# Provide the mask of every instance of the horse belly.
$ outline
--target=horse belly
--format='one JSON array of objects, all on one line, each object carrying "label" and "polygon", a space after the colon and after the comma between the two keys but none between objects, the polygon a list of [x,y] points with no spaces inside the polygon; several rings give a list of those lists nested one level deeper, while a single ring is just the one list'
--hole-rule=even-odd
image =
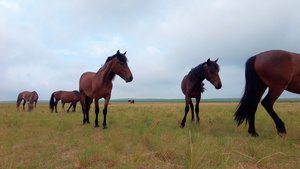
[{"label": "horse belly", "polygon": [[294,77],[290,84],[288,86],[286,90],[290,92],[300,94],[300,76],[296,76],[298,77]]}]

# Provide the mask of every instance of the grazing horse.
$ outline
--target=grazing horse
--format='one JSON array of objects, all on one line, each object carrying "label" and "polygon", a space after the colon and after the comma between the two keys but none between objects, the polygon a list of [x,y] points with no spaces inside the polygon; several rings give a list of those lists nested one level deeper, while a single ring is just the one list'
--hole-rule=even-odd
[{"label": "grazing horse", "polygon": [[201,98],[201,94],[204,90],[203,86],[204,86],[203,80],[206,79],[214,85],[216,89],[221,89],[222,85],[219,75],[219,66],[217,63],[218,59],[214,61],[212,61],[209,59],[205,62],[192,69],[187,75],[185,75],[182,81],[181,86],[182,91],[185,96],[185,114],[180,127],[184,128],[186,120],[186,117],[189,110],[189,106],[190,106],[192,115],[192,121],[194,121],[194,106],[191,98],[196,98],[195,113],[196,111],[197,118],[197,122],[201,121],[200,120],[199,115],[199,103]]},{"label": "grazing horse", "polygon": [[129,100],[127,101],[131,104],[134,104],[135,101],[133,100]]},{"label": "grazing horse", "polygon": [[55,107],[55,112],[58,113],[57,110],[57,104],[61,99],[62,105],[62,110],[65,111],[64,108],[65,103],[71,103],[69,108],[68,108],[67,112],[69,112],[70,109],[73,105],[73,112],[77,111],[76,110],[76,105],[79,100],[80,102],[80,95],[78,91],[74,90],[75,91],[57,91],[52,93],[50,100],[49,106],[51,110],[51,114],[53,111]]},{"label": "grazing horse", "polygon": [[278,135],[286,134],[285,126],[283,122],[275,112],[273,108],[274,103],[279,97],[284,90],[286,90],[295,93],[300,94],[300,54],[298,54],[280,50],[272,50],[261,53],[249,58],[245,65],[245,77],[246,81],[244,94],[240,101],[240,103],[235,114],[235,119],[238,125],[242,124],[244,120],[246,120],[246,124],[249,123],[248,133],[257,138],[258,134],[255,129],[255,112],[263,94],[268,87],[269,89],[267,96],[261,101],[262,106],[266,109],[268,113],[272,118],[276,125]]},{"label": "grazing horse", "polygon": [[95,121],[95,127],[99,127],[98,121],[99,107],[98,103],[99,99],[103,98],[105,99],[103,111],[104,118],[103,123],[103,129],[107,129],[106,120],[107,111],[108,105],[111,95],[113,85],[112,81],[116,75],[118,75],[127,82],[132,82],[133,78],[132,74],[129,68],[127,63],[126,52],[123,54],[118,50],[116,54],[112,56],[108,57],[104,65],[96,72],[86,72],[81,75],[79,82],[79,88],[83,113],[83,124],[89,123],[89,111],[91,103],[95,100],[95,112],[96,116]]},{"label": "grazing horse", "polygon": [[25,105],[27,100],[29,102],[28,107],[28,109],[29,113],[32,109],[33,111],[33,105],[35,102],[35,108],[38,101],[38,97],[39,97],[37,93],[35,91],[31,92],[27,91],[23,91],[25,92],[21,92],[18,96],[17,101],[17,111],[19,111],[19,107],[22,101],[23,100],[24,100],[23,107],[23,111],[25,111]]}]

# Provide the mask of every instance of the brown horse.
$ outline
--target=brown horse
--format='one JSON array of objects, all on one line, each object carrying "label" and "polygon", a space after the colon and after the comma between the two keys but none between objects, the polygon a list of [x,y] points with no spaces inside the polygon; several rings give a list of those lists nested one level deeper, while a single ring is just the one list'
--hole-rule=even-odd
[{"label": "brown horse", "polygon": [[35,102],[35,108],[38,101],[38,97],[39,97],[37,93],[35,91],[31,92],[27,91],[23,91],[25,92],[21,92],[18,96],[17,101],[17,107],[16,105],[17,111],[19,111],[19,107],[22,101],[23,100],[24,100],[23,105],[23,111],[25,111],[25,106],[27,100],[29,102],[28,107],[28,109],[29,113],[32,109],[33,111],[33,105]]},{"label": "brown horse", "polygon": [[107,129],[106,121],[107,109],[110,98],[113,85],[112,81],[116,75],[118,75],[127,82],[132,82],[133,78],[132,74],[127,64],[127,59],[125,55],[127,53],[121,54],[118,49],[116,54],[112,56],[108,57],[104,65],[96,72],[86,72],[81,75],[79,82],[79,88],[83,113],[83,124],[89,123],[89,112],[90,106],[95,98],[95,112],[96,116],[95,121],[95,127],[99,127],[98,121],[99,107],[98,103],[99,99],[103,98],[105,99],[103,111],[104,118],[103,123],[103,129]]},{"label": "brown horse", "polygon": [[71,103],[67,111],[68,113],[70,109],[73,105],[73,112],[77,111],[76,110],[76,105],[79,100],[80,102],[80,95],[78,91],[74,90],[75,91],[57,91],[52,93],[50,100],[49,106],[51,110],[51,114],[53,111],[55,107],[55,112],[58,113],[57,110],[57,104],[61,99],[62,105],[62,110],[65,111],[64,108],[65,103]]},{"label": "brown horse", "polygon": [[217,63],[218,59],[214,61],[212,61],[209,59],[205,62],[192,69],[183,79],[181,84],[181,88],[183,93],[185,96],[185,114],[180,127],[184,128],[186,120],[186,117],[189,110],[189,106],[190,106],[192,115],[192,121],[194,121],[194,106],[191,98],[196,98],[196,103],[195,110],[197,117],[197,122],[201,121],[200,120],[199,115],[199,103],[201,98],[201,94],[204,90],[203,86],[205,85],[202,83],[204,79],[206,79],[214,85],[216,89],[221,89],[222,85],[219,75],[219,66]]},{"label": "brown horse", "polygon": [[264,52],[252,57],[250,57],[246,63],[245,74],[246,81],[244,94],[241,100],[237,110],[235,113],[235,119],[240,126],[246,118],[246,124],[249,123],[248,133],[254,137],[258,136],[258,135],[255,129],[255,112],[263,94],[268,87],[269,89],[267,96],[261,101],[262,106],[265,108],[276,124],[277,132],[279,135],[286,134],[285,126],[282,120],[278,116],[275,112],[273,108],[274,103],[279,97],[284,90],[300,94],[300,54],[293,53],[285,51],[277,50],[273,50]]},{"label": "brown horse", "polygon": [[133,100],[129,100],[127,101],[131,104],[134,104],[135,101]]}]

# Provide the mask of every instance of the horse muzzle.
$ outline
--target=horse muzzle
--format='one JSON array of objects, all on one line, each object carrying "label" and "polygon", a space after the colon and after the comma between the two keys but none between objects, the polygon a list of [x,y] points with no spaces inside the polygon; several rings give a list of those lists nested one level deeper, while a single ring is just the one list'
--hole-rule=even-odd
[{"label": "horse muzzle", "polygon": [[131,75],[130,77],[128,77],[125,79],[126,83],[130,82],[134,79],[133,78]]},{"label": "horse muzzle", "polygon": [[223,84],[218,84],[216,85],[215,86],[216,89],[221,89],[222,85]]}]

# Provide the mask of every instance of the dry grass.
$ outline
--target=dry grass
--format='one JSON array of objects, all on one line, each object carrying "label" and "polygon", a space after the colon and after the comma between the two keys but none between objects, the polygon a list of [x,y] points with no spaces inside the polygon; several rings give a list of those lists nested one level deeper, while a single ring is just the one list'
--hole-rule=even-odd
[{"label": "dry grass", "polygon": [[[184,129],[179,128],[183,113],[184,103],[137,103],[133,105],[125,103],[110,103],[108,111],[108,131],[100,128],[94,128],[94,124],[82,125],[82,114],[78,105],[76,113],[50,113],[47,103],[39,103],[37,109],[32,112],[15,111],[15,104],[9,103],[0,103],[0,168],[298,168],[300,164],[300,122],[299,103],[277,103],[275,108],[286,125],[288,134],[284,138],[277,136],[275,126],[272,120],[260,105],[256,117],[256,128],[261,137],[255,138],[249,137],[246,126],[237,127],[233,120],[233,116],[237,103],[200,103],[200,124],[190,122],[190,113]],[[94,121],[95,113],[90,113],[91,122]],[[102,121],[102,113],[99,120]]]}]

